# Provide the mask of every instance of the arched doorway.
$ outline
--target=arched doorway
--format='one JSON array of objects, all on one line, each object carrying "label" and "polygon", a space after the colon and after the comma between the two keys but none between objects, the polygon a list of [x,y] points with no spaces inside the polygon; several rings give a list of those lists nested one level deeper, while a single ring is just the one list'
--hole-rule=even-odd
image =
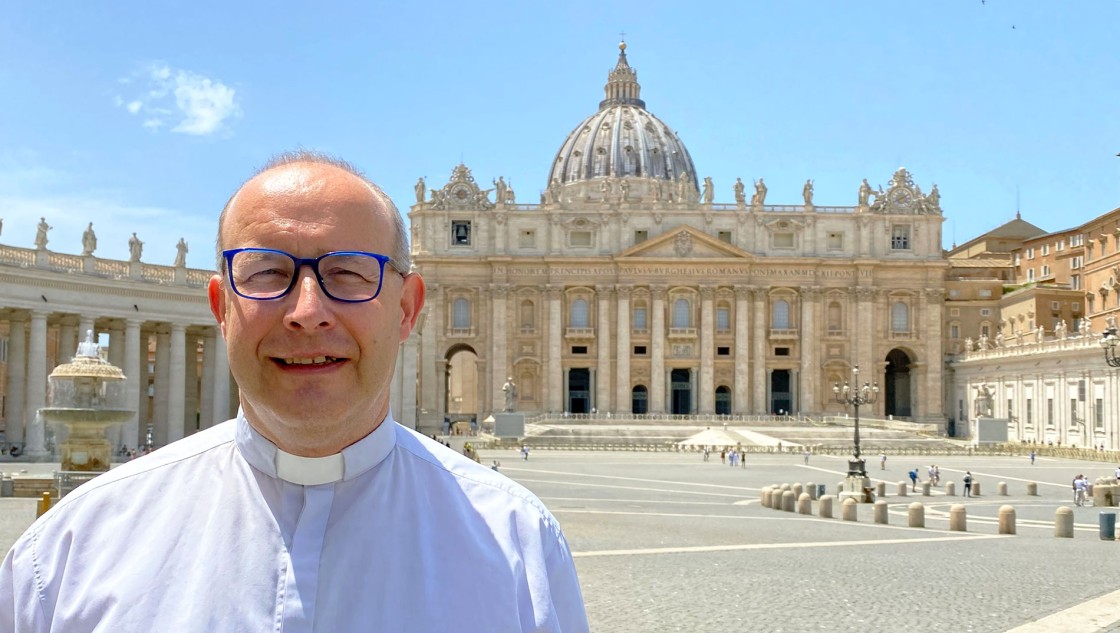
[{"label": "arched doorway", "polygon": [[731,415],[731,391],[729,387],[722,385],[715,389],[715,413],[718,415]]},{"label": "arched doorway", "polygon": [[887,362],[884,379],[884,414],[902,417],[912,417],[911,395],[912,387],[910,369],[911,360],[908,354],[902,350],[897,348],[890,351],[886,358]]},{"label": "arched doorway", "polygon": [[792,407],[792,380],[791,371],[787,369],[776,369],[771,371],[770,386],[770,413],[774,415],[779,415],[790,414]]},{"label": "arched doorway", "polygon": [[687,369],[672,369],[670,373],[671,391],[671,414],[687,414],[691,413],[691,372]]},{"label": "arched doorway", "polygon": [[462,429],[465,425],[472,429],[477,429],[479,408],[478,395],[478,387],[477,354],[469,345],[459,345],[450,349],[447,354],[447,368],[444,409],[445,417],[443,424],[444,432],[448,432],[453,428]]},{"label": "arched doorway", "polygon": [[635,385],[632,390],[632,403],[631,412],[634,414],[644,414],[648,413],[648,391],[646,386],[642,385]]},{"label": "arched doorway", "polygon": [[591,406],[591,385],[590,370],[586,368],[571,368],[568,375],[568,405],[567,409],[570,413],[577,414],[589,413]]}]

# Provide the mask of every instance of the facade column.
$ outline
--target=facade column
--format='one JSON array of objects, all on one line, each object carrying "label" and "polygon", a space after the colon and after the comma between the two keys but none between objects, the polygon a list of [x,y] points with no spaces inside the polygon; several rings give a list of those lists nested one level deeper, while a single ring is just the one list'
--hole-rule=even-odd
[{"label": "facade column", "polygon": [[[879,294],[876,289],[869,287],[857,287],[855,292],[857,300],[851,322],[856,343],[854,352],[855,364],[861,367],[861,380],[885,385],[882,372],[883,364],[874,362],[874,341],[879,331],[878,325],[879,306],[875,296]],[[876,403],[868,405],[869,415],[876,414],[883,410],[885,395]]]},{"label": "facade column", "polygon": [[923,419],[936,423],[944,429],[946,422],[940,387],[944,378],[943,365],[940,361],[941,351],[945,291],[941,288],[927,288],[922,296],[920,318],[924,321],[925,327],[918,331],[918,335],[924,338],[925,359],[926,367],[920,413]]},{"label": "facade column", "polygon": [[185,375],[184,390],[184,415],[182,423],[184,428],[184,436],[197,432],[199,421],[198,409],[199,405],[199,395],[198,391],[199,379],[198,336],[190,331],[185,333],[185,356],[184,371]]},{"label": "facade column", "polygon": [[167,439],[168,443],[184,438],[186,362],[186,325],[172,322],[169,348],[170,354],[170,365],[168,375],[169,394],[168,399],[167,432]]},{"label": "facade column", "polygon": [[614,410],[619,413],[627,413],[631,411],[631,395],[630,366],[631,354],[630,331],[630,302],[631,288],[627,286],[616,286],[617,302],[617,324],[616,379],[616,398]]},{"label": "facade column", "polygon": [[442,432],[442,426],[445,413],[440,393],[443,374],[439,371],[437,349],[442,339],[443,315],[442,299],[439,284],[428,284],[426,290],[426,305],[421,316],[421,337],[420,377],[421,414],[427,416],[426,421],[430,428],[424,428],[424,432]]},{"label": "facade column", "polygon": [[753,351],[752,356],[754,363],[752,374],[753,390],[752,407],[755,414],[762,415],[769,413],[770,405],[766,397],[768,390],[766,370],[767,347],[769,339],[769,322],[766,312],[767,291],[763,288],[755,287],[751,289],[753,296],[753,316],[755,335],[753,342]]},{"label": "facade column", "polygon": [[113,365],[120,368],[125,366],[124,356],[125,352],[125,329],[119,321],[114,320],[108,329],[109,333],[109,340],[108,361]]},{"label": "facade column", "polygon": [[20,315],[9,320],[8,375],[5,409],[6,438],[11,445],[21,446],[25,440],[27,391],[27,348],[25,316]]},{"label": "facade column", "polygon": [[26,453],[33,457],[47,457],[44,421],[38,416],[38,410],[46,406],[47,382],[47,321],[48,313],[44,311],[31,311],[30,332],[27,356],[27,396]]},{"label": "facade column", "polygon": [[78,338],[80,342],[84,342],[91,331],[93,336],[93,341],[95,344],[98,340],[94,317],[83,315],[79,315]]},{"label": "facade column", "polygon": [[436,379],[437,410],[439,417],[438,424],[442,430],[448,418],[448,395],[449,363],[445,358],[441,358],[435,361]]},{"label": "facade column", "polygon": [[166,325],[162,325],[157,331],[156,338],[155,375],[155,390],[153,412],[153,442],[155,446],[165,446],[169,441],[169,423],[170,371],[170,334]]},{"label": "facade column", "polygon": [[715,328],[714,311],[714,302],[715,286],[700,286],[701,303],[700,328],[699,406],[699,414],[714,414],[715,410],[714,385],[714,332]]},{"label": "facade column", "polygon": [[652,303],[651,364],[649,413],[664,413],[666,409],[666,378],[664,366],[665,340],[666,336],[665,325],[665,303],[667,288],[663,285],[651,286]]},{"label": "facade column", "polygon": [[[123,370],[126,378],[124,395],[127,406],[133,406],[140,401],[141,383],[141,359],[142,355],[140,330],[142,322],[138,319],[126,319],[125,324],[123,348],[124,358]],[[139,410],[122,424],[119,443],[111,447],[115,452],[121,443],[131,449],[136,448],[140,433],[139,428],[140,411]]]},{"label": "facade column", "polygon": [[211,428],[215,423],[213,401],[213,395],[214,375],[216,366],[215,349],[215,332],[213,328],[207,328],[202,334],[203,348],[201,386],[199,394],[199,430]]},{"label": "facade column", "polygon": [[[596,343],[598,355],[596,382],[596,397],[595,408],[600,412],[613,410],[611,399],[612,376],[610,359],[611,355],[611,332],[610,311],[614,288],[610,286],[597,286],[596,290],[598,298],[597,325],[596,331],[598,338]],[[615,380],[620,380],[622,376],[615,376]]]},{"label": "facade column", "polygon": [[[512,376],[512,372],[508,366],[508,343],[510,336],[508,329],[508,304],[509,286],[504,284],[491,284],[491,329],[490,333],[492,358],[490,383],[491,387],[489,396],[490,406],[490,411],[504,411],[505,395],[502,388],[508,377]],[[479,406],[481,415],[484,404],[480,401]]]},{"label": "facade column", "polygon": [[801,376],[797,412],[820,413],[820,367],[819,354],[820,338],[818,327],[821,291],[819,287],[803,287],[801,293],[800,356],[801,356],[800,371]]},{"label": "facade column", "polygon": [[77,323],[73,316],[64,317],[59,327],[59,351],[56,365],[68,363],[72,360],[76,352],[77,346]]},{"label": "facade column", "polygon": [[735,286],[735,293],[734,376],[734,389],[733,414],[750,414],[750,368],[748,301],[751,290],[745,286]]},{"label": "facade column", "polygon": [[550,284],[547,288],[548,304],[548,347],[547,366],[548,370],[547,391],[548,411],[559,412],[565,410],[563,397],[565,391],[562,387],[564,375],[562,365],[562,320],[561,316],[562,286]]},{"label": "facade column", "polygon": [[411,429],[420,430],[419,421],[417,414],[417,375],[420,339],[419,333],[414,332],[406,339],[398,352],[401,356],[401,370],[399,375],[401,380],[400,400],[399,407],[394,413],[398,422]]},{"label": "facade column", "polygon": [[227,350],[225,342],[220,329],[216,327],[214,340],[215,352],[214,356],[213,411],[212,420],[215,425],[231,418],[231,402],[230,377]]}]

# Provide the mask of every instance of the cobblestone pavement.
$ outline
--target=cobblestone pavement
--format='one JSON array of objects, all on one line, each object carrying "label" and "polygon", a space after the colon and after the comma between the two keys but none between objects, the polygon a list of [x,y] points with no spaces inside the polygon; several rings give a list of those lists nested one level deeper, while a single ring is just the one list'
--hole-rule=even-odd
[{"label": "cobblestone pavement", "polygon": [[[967,469],[981,482],[983,495],[977,498],[945,497],[942,487],[929,496],[896,497],[897,485],[913,467],[924,475],[929,464],[915,458],[891,457],[887,471],[878,470],[877,454],[868,463],[871,478],[888,482],[889,526],[872,523],[870,505],[860,505],[857,523],[816,517],[784,512],[760,507],[760,488],[782,483],[825,483],[831,494],[846,471],[846,460],[814,455],[806,466],[800,454],[749,456],[746,470],[722,465],[717,454],[704,463],[699,454],[583,452],[534,450],[526,462],[514,451],[482,451],[483,464],[499,459],[502,472],[536,492],[560,519],[574,551],[593,632],[625,633],[766,631],[775,633],[803,631],[1033,633],[1120,631],[1120,541],[1100,541],[1097,522],[1102,508],[1073,507],[1070,480],[1079,472],[1092,479],[1113,473],[1117,464],[1041,459],[1032,467],[1025,458],[919,458],[939,464],[943,482],[959,480]],[[0,551],[5,551],[34,517],[35,499],[0,499]],[[1073,539],[1054,538],[1054,513],[1062,506],[1073,508],[1077,530]],[[999,536],[995,517],[1003,504],[1017,509],[1018,535]],[[968,532],[948,532],[949,506],[964,503],[968,513]],[[917,500],[926,504],[926,529],[906,528],[907,505]],[[1039,497],[1025,496],[1028,481],[1039,483]],[[999,481],[1008,483],[1009,496],[994,495]]]}]

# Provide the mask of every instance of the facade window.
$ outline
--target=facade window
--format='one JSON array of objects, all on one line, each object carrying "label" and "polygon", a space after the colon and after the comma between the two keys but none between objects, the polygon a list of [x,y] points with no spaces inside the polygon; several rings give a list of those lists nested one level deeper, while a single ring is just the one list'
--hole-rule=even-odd
[{"label": "facade window", "polygon": [[991,316],[991,309],[989,308],[981,308],[979,311],[980,316],[983,317],[987,317]]},{"label": "facade window", "polygon": [[647,308],[643,305],[635,305],[633,312],[633,330],[640,331],[644,331],[648,329],[647,317],[648,313]]},{"label": "facade window", "polygon": [[772,312],[772,321],[771,325],[772,329],[790,329],[789,308],[788,302],[782,299],[778,299],[773,303]]},{"label": "facade window", "polygon": [[838,232],[828,232],[827,237],[826,246],[828,250],[843,250],[844,245],[843,242],[843,234]]},{"label": "facade window", "polygon": [[1083,245],[1084,241],[1084,236],[1080,234],[1076,235],[1070,236],[1070,243],[1071,247],[1079,246]]},{"label": "facade window", "polygon": [[1070,283],[1071,289],[1076,290],[1081,289],[1081,282],[1080,275],[1071,275],[1070,279]]},{"label": "facade window", "polygon": [[1071,258],[1071,263],[1070,265],[1071,269],[1080,269],[1083,265],[1084,260],[1082,256],[1075,256]]},{"label": "facade window", "polygon": [[529,300],[523,300],[520,305],[520,326],[523,331],[532,332],[535,328],[535,307],[533,302]]},{"label": "facade window", "polygon": [[465,298],[456,298],[453,303],[453,328],[458,329],[466,329],[471,327],[470,318],[470,302]]},{"label": "facade window", "polygon": [[642,243],[648,240],[648,230],[634,230],[634,244]]},{"label": "facade window", "polygon": [[724,306],[721,306],[716,308],[716,327],[717,331],[724,332],[730,331],[730,311],[728,307]]},{"label": "facade window", "polygon": [[950,339],[960,339],[960,328],[959,324],[954,323],[950,325]]},{"label": "facade window", "polygon": [[1035,257],[1035,251],[1034,247],[1029,247],[1026,251],[1026,258],[1029,260],[1033,260]]},{"label": "facade window", "polygon": [[647,346],[643,345],[634,346],[633,351],[634,356],[644,356],[648,353],[647,350]]},{"label": "facade window", "polygon": [[726,357],[731,356],[730,347],[726,346],[717,346],[717,356]]},{"label": "facade window", "polygon": [[1014,258],[1014,265],[1018,266],[1020,264],[1021,260],[1021,256],[1019,253],[1015,253]]},{"label": "facade window", "polygon": [[991,336],[991,327],[989,323],[985,322],[981,324],[980,331],[981,335],[986,336]]},{"label": "facade window", "polygon": [[1035,279],[1035,272],[1034,268],[1028,268],[1026,272],[1027,272],[1027,281],[1032,283]]},{"label": "facade window", "polygon": [[534,248],[536,245],[535,234],[535,230],[529,229],[520,231],[519,236],[519,246],[522,248]]},{"label": "facade window", "polygon": [[833,301],[828,304],[827,311],[827,328],[829,333],[841,333],[843,330],[842,309],[840,303]]},{"label": "facade window", "polygon": [[589,231],[571,231],[569,234],[569,244],[573,247],[590,247],[592,244],[592,233]]},{"label": "facade window", "polygon": [[1041,255],[1044,256],[1048,256],[1049,254],[1049,246],[1048,244],[1044,244],[1041,248]]},{"label": "facade window", "polygon": [[949,297],[954,299],[959,298],[960,294],[960,293],[959,289],[949,289]]},{"label": "facade window", "polygon": [[892,225],[891,242],[891,250],[908,250],[911,248],[910,243],[910,225]]},{"label": "facade window", "polygon": [[988,288],[983,288],[978,291],[978,298],[990,298],[992,295],[992,290]]},{"label": "facade window", "polygon": [[467,246],[471,245],[471,221],[451,221],[451,242],[453,246]]},{"label": "facade window", "polygon": [[1104,431],[1104,413],[1103,398],[1096,398],[1094,402],[1094,417],[1093,422],[1095,430]]},{"label": "facade window", "polygon": [[1012,408],[1013,401],[1011,398],[1007,398],[1006,414],[1008,418],[1013,418],[1013,406]]},{"label": "facade window", "polygon": [[674,301],[672,327],[675,328],[687,328],[691,327],[691,315],[690,304],[687,299],[679,298]]},{"label": "facade window", "polygon": [[719,231],[717,234],[717,238],[721,241],[729,244],[732,242],[731,231]]},{"label": "facade window", "polygon": [[909,312],[907,304],[903,302],[897,302],[892,305],[891,314],[891,328],[893,332],[909,332]]},{"label": "facade window", "polygon": [[1028,397],[1025,401],[1025,423],[1028,427],[1033,425],[1033,400]]},{"label": "facade window", "polygon": [[588,302],[584,299],[580,298],[573,301],[571,305],[570,314],[570,327],[577,328],[585,328],[589,327],[589,309]]},{"label": "facade window", "polygon": [[794,234],[790,232],[781,232],[772,234],[772,246],[775,248],[787,249],[794,248],[795,244]]},{"label": "facade window", "polygon": [[1041,275],[1044,277],[1048,277],[1050,274],[1050,266],[1045,264],[1042,266],[1042,270]]},{"label": "facade window", "polygon": [[949,313],[951,317],[959,317],[960,315],[960,309],[958,308],[950,308]]}]

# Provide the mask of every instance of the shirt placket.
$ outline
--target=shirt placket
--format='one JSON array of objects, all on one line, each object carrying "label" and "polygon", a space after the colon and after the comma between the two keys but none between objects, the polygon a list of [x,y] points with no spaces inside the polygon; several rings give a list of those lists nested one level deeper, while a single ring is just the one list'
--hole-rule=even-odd
[{"label": "shirt placket", "polygon": [[295,528],[288,554],[289,559],[286,574],[286,578],[280,598],[282,607],[281,632],[286,633],[313,633],[314,627],[316,600],[318,593],[320,566],[327,526],[334,494],[334,483],[305,487],[303,508]]}]

